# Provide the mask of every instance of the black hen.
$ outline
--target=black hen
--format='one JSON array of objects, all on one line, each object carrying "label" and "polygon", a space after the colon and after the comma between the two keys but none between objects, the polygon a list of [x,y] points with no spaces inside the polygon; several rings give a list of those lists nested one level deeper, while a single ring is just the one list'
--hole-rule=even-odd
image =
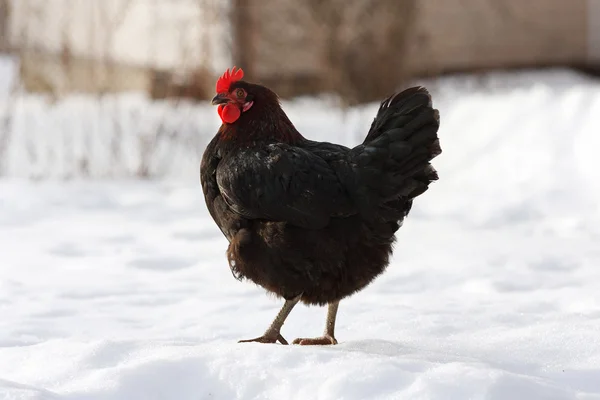
[{"label": "black hen", "polygon": [[329,305],[324,336],[308,339],[295,339],[294,344],[335,344],[334,327],[339,301],[363,288],[384,271],[389,261],[396,232],[411,209],[413,199],[423,193],[438,176],[430,161],[442,152],[438,141],[439,113],[432,108],[431,97],[425,88],[414,86],[383,101],[364,142],[352,149],[339,145],[308,140],[297,131],[282,109],[275,93],[262,86],[241,81],[242,71],[228,70],[217,84],[217,95],[212,102],[218,105],[223,124],[204,152],[200,170],[202,186],[209,212],[230,243],[227,253],[230,268],[236,278],[250,280],[284,299],[285,304],[265,334],[251,341],[288,344],[279,332],[285,320],[298,300],[308,304]]}]

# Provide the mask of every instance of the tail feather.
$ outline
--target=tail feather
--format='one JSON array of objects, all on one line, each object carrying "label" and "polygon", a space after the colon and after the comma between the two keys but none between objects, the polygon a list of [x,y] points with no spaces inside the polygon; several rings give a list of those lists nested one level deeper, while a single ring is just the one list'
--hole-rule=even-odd
[{"label": "tail feather", "polygon": [[[396,128],[401,130],[410,135],[410,132],[402,128],[414,129],[415,125],[425,122],[426,118],[415,118],[425,110],[437,111],[432,109],[432,101],[429,93],[424,87],[412,87],[394,95],[383,101],[373,122],[363,144],[367,144],[384,132],[396,132]],[[398,136],[399,141],[405,138],[402,136]],[[437,121],[439,125],[439,114],[437,114]]]},{"label": "tail feather", "polygon": [[357,178],[357,195],[362,211],[366,213],[372,213],[384,206],[389,208],[391,204],[408,204],[408,210],[413,199],[426,191],[430,182],[438,179],[437,171],[429,162],[442,152],[437,134],[439,127],[439,112],[432,108],[431,96],[424,87],[413,87],[396,94],[383,101],[363,143],[353,149],[350,154]]}]

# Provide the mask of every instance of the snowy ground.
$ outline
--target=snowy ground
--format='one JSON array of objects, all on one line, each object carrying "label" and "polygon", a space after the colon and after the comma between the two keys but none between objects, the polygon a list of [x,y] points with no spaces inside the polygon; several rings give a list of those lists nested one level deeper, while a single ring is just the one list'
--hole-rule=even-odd
[{"label": "snowy ground", "polygon": [[[22,181],[16,155],[4,170],[14,172],[0,182],[0,399],[121,400],[156,399],[484,399],[600,399],[600,162],[595,154],[600,146],[600,84],[559,70],[551,74],[495,75],[489,80],[455,79],[431,84],[442,116],[442,155],[434,162],[442,178],[416,204],[400,233],[393,262],[386,274],[360,293],[341,303],[337,334],[339,346],[323,348],[235,343],[238,339],[254,337],[265,329],[281,304],[250,283],[235,282],[225,264],[226,243],[205,210],[196,170],[198,148],[189,150],[189,158],[166,169],[169,181],[104,180]],[[351,110],[345,116],[304,101],[286,105],[303,132],[314,138],[352,143],[371,118],[374,106]],[[326,310],[299,306],[282,329],[287,339],[321,333]],[[21,142],[11,141],[10,152],[17,152]]]}]

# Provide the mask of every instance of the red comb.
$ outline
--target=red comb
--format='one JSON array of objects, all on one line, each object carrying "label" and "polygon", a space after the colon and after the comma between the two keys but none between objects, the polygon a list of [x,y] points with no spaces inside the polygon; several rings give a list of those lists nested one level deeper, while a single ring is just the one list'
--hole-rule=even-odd
[{"label": "red comb", "polygon": [[218,80],[216,84],[216,92],[219,93],[228,92],[231,84],[242,79],[244,74],[243,70],[240,68],[236,70],[236,67],[234,66],[231,71],[228,68],[226,71]]}]

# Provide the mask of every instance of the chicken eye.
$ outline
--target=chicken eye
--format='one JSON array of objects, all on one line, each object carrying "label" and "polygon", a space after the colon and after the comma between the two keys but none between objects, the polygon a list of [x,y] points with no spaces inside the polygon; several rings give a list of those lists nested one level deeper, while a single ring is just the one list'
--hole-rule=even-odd
[{"label": "chicken eye", "polygon": [[242,89],[237,89],[236,91],[236,95],[239,99],[240,98],[244,97],[245,93],[246,92]]}]

